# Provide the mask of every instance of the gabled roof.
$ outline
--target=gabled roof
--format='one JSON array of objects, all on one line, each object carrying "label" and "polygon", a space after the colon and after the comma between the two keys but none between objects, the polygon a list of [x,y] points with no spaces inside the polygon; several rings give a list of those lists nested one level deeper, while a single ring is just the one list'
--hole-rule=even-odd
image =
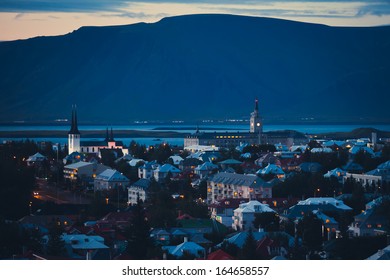
[{"label": "gabled roof", "polygon": [[95,180],[105,181],[110,182],[115,182],[120,181],[125,182],[129,182],[129,179],[122,174],[116,170],[112,169],[108,169],[104,171],[96,176]]},{"label": "gabled roof", "polygon": [[219,162],[218,163],[218,164],[233,165],[242,164],[242,162],[234,159],[229,159]]},{"label": "gabled roof", "polygon": [[216,183],[221,183],[234,185],[238,185],[250,187],[258,187],[263,185],[264,184],[264,180],[255,175],[249,175],[230,173],[221,172],[216,174],[207,181],[210,181]]},{"label": "gabled roof", "polygon": [[332,197],[316,197],[312,198],[309,198],[305,200],[299,201],[297,205],[313,205],[317,206],[326,205],[331,205],[341,210],[351,210],[353,209],[346,205],[345,205],[343,201],[342,200],[338,200]]},{"label": "gabled roof", "polygon": [[390,170],[390,160],[388,161],[387,161],[377,166],[377,169],[381,169]]},{"label": "gabled roof", "polygon": [[181,171],[181,170],[177,168],[170,164],[165,164],[156,169],[157,170],[159,171],[157,172],[169,173],[167,172],[176,173],[180,173]]},{"label": "gabled roof", "polygon": [[29,161],[40,161],[46,159],[46,157],[41,154],[38,151],[37,153],[31,156],[26,160]]},{"label": "gabled roof", "polygon": [[208,171],[216,169],[218,169],[218,166],[210,162],[206,162],[196,167],[195,170],[200,171]]},{"label": "gabled roof", "polygon": [[300,169],[304,172],[317,172],[321,171],[322,168],[321,164],[320,164],[316,162],[304,162],[299,165]]},{"label": "gabled roof", "polygon": [[348,151],[352,154],[356,154],[361,151],[363,151],[371,155],[372,156],[374,156],[374,153],[372,149],[366,146],[354,145],[356,146],[354,146]]},{"label": "gabled roof", "polygon": [[199,245],[193,242],[184,242],[176,246],[163,246],[162,249],[168,251],[168,253],[177,257],[181,257],[185,251],[186,252],[193,254],[198,257],[200,256],[199,253],[200,252],[205,252],[205,249]]},{"label": "gabled roof", "polygon": [[324,177],[328,178],[332,176],[337,177],[344,176],[346,175],[346,171],[343,171],[345,170],[339,168],[335,168],[335,169],[328,171],[325,175],[324,173]]},{"label": "gabled roof", "polygon": [[93,165],[93,163],[80,161],[81,162],[78,162],[64,166],[64,168],[72,169],[76,169],[87,166]]},{"label": "gabled roof", "polygon": [[367,258],[367,260],[390,260],[390,245],[388,245],[388,246],[380,250],[379,250],[374,254]]},{"label": "gabled roof", "polygon": [[145,189],[149,188],[149,187],[151,183],[152,182],[148,179],[142,178],[132,184],[131,185],[130,187],[133,187]]},{"label": "gabled roof", "polygon": [[99,236],[95,236],[80,234],[69,235],[67,234],[63,234],[62,237],[66,244],[70,244],[73,249],[85,250],[102,249],[106,249],[110,248],[103,244],[105,239]]},{"label": "gabled roof", "polygon": [[363,171],[363,167],[361,165],[354,162],[350,162],[348,163],[344,166],[342,168],[347,171]]},{"label": "gabled roof", "polygon": [[259,201],[253,200],[252,201],[248,201],[250,202],[240,204],[238,208],[234,210],[234,213],[255,213],[272,212],[276,212],[268,206],[268,205],[260,203]]},{"label": "gabled roof", "polygon": [[234,260],[234,257],[233,257],[224,251],[220,249],[216,251],[211,253],[207,256],[207,260]]},{"label": "gabled roof", "polygon": [[278,166],[274,164],[269,163],[265,168],[261,169],[260,169],[255,173],[258,174],[264,175],[269,174],[284,175],[285,173],[280,166]]}]

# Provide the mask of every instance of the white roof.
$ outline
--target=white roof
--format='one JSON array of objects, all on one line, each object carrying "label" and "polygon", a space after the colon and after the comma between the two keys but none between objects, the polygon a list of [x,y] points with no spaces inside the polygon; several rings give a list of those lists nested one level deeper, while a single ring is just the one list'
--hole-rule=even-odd
[{"label": "white roof", "polygon": [[324,173],[324,177],[328,178],[329,177],[333,176],[338,177],[346,175],[346,171],[343,170],[339,168],[335,168],[335,169],[328,171],[325,175]]},{"label": "white roof", "polygon": [[237,213],[256,213],[271,212],[275,212],[274,210],[270,208],[267,204],[260,203],[259,201],[253,200],[252,201],[248,201],[250,202],[240,204],[239,208],[235,209],[234,212]]},{"label": "white roof", "polygon": [[219,148],[214,146],[198,145],[191,145],[193,146],[188,146],[184,148],[185,150],[202,151],[218,151],[219,149]]},{"label": "white roof", "polygon": [[79,161],[81,162],[78,162],[64,166],[64,168],[75,169],[76,169],[87,166],[91,165],[94,163]]},{"label": "white roof", "polygon": [[338,200],[334,198],[330,197],[320,197],[316,198],[309,198],[305,200],[301,201],[298,202],[297,205],[315,205],[330,204],[336,207],[337,208],[345,210],[351,210],[353,209],[346,205],[345,205],[343,201],[342,200]]},{"label": "white roof", "polygon": [[94,236],[82,234],[76,234],[72,235],[64,234],[63,233],[62,238],[65,242],[67,244],[71,245],[73,249],[106,249],[110,248],[103,244],[105,239],[100,236]]},{"label": "white roof", "polygon": [[181,157],[176,155],[168,157],[171,159],[172,159],[174,164],[178,164],[182,161],[185,160]]},{"label": "white roof", "polygon": [[120,181],[127,182],[130,180],[122,174],[116,170],[112,169],[108,169],[104,171],[96,176],[95,180],[110,181]]},{"label": "white roof", "polygon": [[199,256],[198,252],[200,251],[205,252],[205,249],[199,245],[193,242],[184,242],[176,246],[163,246],[162,248],[166,250],[168,250],[169,253],[177,257],[178,257],[182,256],[184,252],[188,252],[197,256]]},{"label": "white roof", "polygon": [[333,152],[331,148],[313,148],[311,151],[311,153],[329,153]]},{"label": "white roof", "polygon": [[285,174],[281,167],[274,164],[268,164],[265,168],[261,169],[256,172],[258,174],[263,174],[261,175],[268,174]]},{"label": "white roof", "polygon": [[26,160],[29,161],[36,161],[45,159],[46,157],[41,154],[38,152],[37,153],[31,156]]},{"label": "white roof", "polygon": [[144,160],[140,159],[131,159],[128,163],[129,165],[134,167],[135,166],[140,162],[144,162]]}]

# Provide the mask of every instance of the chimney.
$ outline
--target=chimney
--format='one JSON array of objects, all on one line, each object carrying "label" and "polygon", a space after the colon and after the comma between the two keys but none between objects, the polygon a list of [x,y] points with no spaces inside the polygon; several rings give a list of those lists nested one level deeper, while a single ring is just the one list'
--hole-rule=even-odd
[{"label": "chimney", "polygon": [[185,235],[183,243],[184,242],[188,242],[188,237],[186,236]]}]

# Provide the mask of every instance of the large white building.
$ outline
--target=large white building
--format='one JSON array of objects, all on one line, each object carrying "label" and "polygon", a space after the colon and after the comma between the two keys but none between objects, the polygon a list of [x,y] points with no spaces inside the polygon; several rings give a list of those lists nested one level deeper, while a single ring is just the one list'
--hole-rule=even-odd
[{"label": "large white building", "polygon": [[112,169],[106,169],[101,173],[96,176],[94,182],[94,190],[97,191],[105,191],[113,189],[124,188],[129,184],[129,179],[122,174],[116,170]]},{"label": "large white building", "polygon": [[214,176],[207,180],[207,202],[210,204],[221,200],[230,198],[243,199],[248,199],[252,200],[262,198],[272,198],[272,187],[266,182],[259,177],[255,175],[249,175],[230,173],[221,172],[214,175]]},{"label": "large white building", "polygon": [[255,214],[267,212],[275,213],[276,212],[267,205],[255,200],[253,200],[246,203],[242,203],[238,208],[234,210],[234,214],[232,218],[233,219],[232,228],[235,230],[246,230],[250,228],[254,229],[253,222],[255,219]]}]

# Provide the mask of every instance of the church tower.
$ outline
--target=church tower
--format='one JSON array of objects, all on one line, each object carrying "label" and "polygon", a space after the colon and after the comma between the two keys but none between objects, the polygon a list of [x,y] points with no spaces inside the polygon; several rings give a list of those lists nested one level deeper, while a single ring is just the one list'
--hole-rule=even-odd
[{"label": "church tower", "polygon": [[77,116],[76,105],[73,105],[72,107],[72,111],[71,128],[69,132],[68,133],[68,146],[69,154],[73,153],[74,152],[79,152],[81,151],[80,144],[80,133],[78,129],[77,120]]},{"label": "church tower", "polygon": [[260,116],[259,117],[258,103],[258,99],[255,99],[255,106],[254,110],[251,114],[250,121],[250,132],[253,133],[258,133],[259,135],[262,133],[263,127]]}]

